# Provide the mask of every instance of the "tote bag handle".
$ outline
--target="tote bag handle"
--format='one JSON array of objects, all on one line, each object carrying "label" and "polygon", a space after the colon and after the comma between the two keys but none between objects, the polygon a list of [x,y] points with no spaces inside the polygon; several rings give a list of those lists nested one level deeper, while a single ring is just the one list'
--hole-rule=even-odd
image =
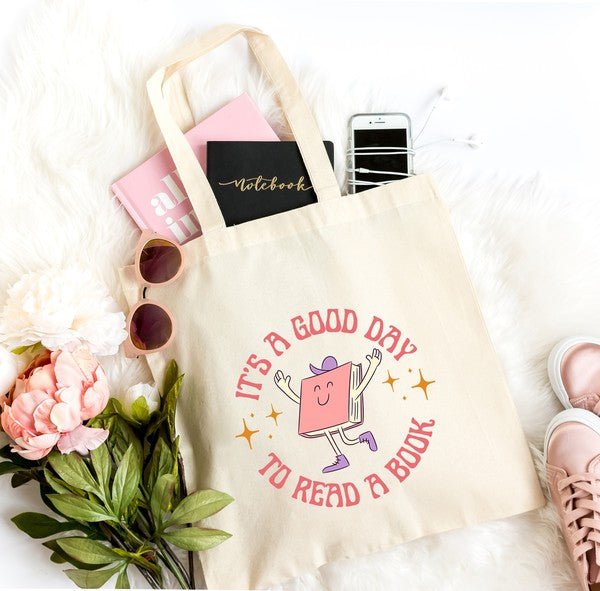
[{"label": "tote bag handle", "polygon": [[[297,144],[319,202],[342,196],[321,138],[317,125],[307,104],[301,94],[295,79],[272,40],[258,29],[235,25],[224,25],[210,31],[180,51],[176,58],[168,65],[157,70],[147,82],[148,95],[158,124],[202,228],[204,234],[226,226],[214,194],[206,177],[170,108],[164,93],[164,85],[175,73],[197,58],[209,52],[238,34],[243,34],[263,71],[270,79]],[[178,121],[183,119],[178,115]]]}]

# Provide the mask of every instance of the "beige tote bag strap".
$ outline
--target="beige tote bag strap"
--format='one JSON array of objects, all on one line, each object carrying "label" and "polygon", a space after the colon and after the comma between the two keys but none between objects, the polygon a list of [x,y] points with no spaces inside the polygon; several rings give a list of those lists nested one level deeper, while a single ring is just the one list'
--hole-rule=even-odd
[{"label": "beige tote bag strap", "polygon": [[169,83],[166,87],[165,96],[168,102],[172,114],[179,128],[185,133],[195,126],[194,118],[190,107],[183,82],[179,73],[175,73],[171,78]]},{"label": "beige tote bag strap", "polygon": [[147,84],[148,93],[156,118],[174,162],[205,234],[214,229],[225,227],[225,223],[212,190],[192,150],[176,120],[164,96],[163,87],[169,78],[192,61],[239,34],[243,34],[262,68],[273,84],[281,105],[294,137],[297,142],[315,192],[319,201],[340,197],[340,190],[321,138],[317,125],[307,104],[302,96],[294,78],[282,57],[269,37],[257,29],[236,25],[225,25],[212,30],[182,50],[170,65],[161,68],[152,75]]}]

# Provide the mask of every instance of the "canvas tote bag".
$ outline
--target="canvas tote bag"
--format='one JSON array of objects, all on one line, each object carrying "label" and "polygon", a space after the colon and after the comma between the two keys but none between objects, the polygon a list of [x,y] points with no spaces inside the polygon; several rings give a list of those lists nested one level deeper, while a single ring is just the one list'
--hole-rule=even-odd
[{"label": "canvas tote bag", "polygon": [[[225,543],[200,555],[209,588],[265,588],[334,560],[374,552],[430,534],[532,510],[544,503],[527,445],[482,317],[446,210],[430,177],[423,174],[350,196],[342,197],[314,120],[290,72],[270,38],[256,29],[223,25],[192,43],[169,65],[156,71],[147,86],[157,121],[203,229],[203,236],[186,244],[187,266],[180,280],[168,286],[148,289],[146,296],[167,305],[176,320],[174,344],[146,358],[159,384],[167,362],[174,357],[186,375],[177,418],[189,489],[212,488],[230,493],[236,501],[203,524],[233,533]],[[189,62],[241,32],[273,86],[299,147],[319,203],[226,229],[215,197],[163,94],[169,79]],[[127,269],[122,282],[131,304],[142,294]]]}]

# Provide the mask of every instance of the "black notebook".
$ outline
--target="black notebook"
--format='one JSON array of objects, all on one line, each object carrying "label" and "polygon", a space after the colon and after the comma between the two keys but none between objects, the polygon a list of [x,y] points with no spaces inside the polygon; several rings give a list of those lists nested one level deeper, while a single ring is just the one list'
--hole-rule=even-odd
[{"label": "black notebook", "polygon": [[[207,141],[207,176],[222,212],[227,226],[234,225],[315,203],[317,198],[295,141]],[[324,145],[333,167],[333,143],[325,140]]]}]

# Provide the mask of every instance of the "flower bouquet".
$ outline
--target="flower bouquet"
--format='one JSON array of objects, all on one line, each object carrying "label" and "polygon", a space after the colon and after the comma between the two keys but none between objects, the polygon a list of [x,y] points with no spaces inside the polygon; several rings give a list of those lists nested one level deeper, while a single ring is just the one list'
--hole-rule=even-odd
[{"label": "flower bouquet", "polygon": [[[168,365],[160,396],[157,388],[149,384],[139,384],[128,388],[120,399],[112,398],[106,373],[93,354],[94,340],[74,330],[68,334],[68,343],[56,336],[61,332],[47,320],[43,334],[38,333],[10,353],[0,349],[0,389],[7,392],[2,399],[0,419],[2,428],[12,441],[0,449],[0,475],[10,475],[12,486],[16,488],[32,481],[37,483],[42,501],[55,516],[34,512],[22,513],[11,519],[18,528],[33,538],[43,540],[52,561],[72,565],[64,572],[80,588],[99,588],[116,575],[116,588],[129,588],[130,569],[138,569],[151,588],[163,588],[173,579],[183,588],[195,588],[193,552],[210,549],[231,537],[227,532],[192,525],[221,510],[233,500],[229,495],[213,490],[187,492],[175,425],[176,406],[183,378],[174,360]],[[6,310],[16,303],[10,298],[0,318],[0,334],[7,335]],[[31,301],[31,293],[21,285],[17,290],[22,301]],[[29,363],[19,372],[22,358],[29,358]],[[13,335],[7,341],[14,345],[17,337]]]}]

